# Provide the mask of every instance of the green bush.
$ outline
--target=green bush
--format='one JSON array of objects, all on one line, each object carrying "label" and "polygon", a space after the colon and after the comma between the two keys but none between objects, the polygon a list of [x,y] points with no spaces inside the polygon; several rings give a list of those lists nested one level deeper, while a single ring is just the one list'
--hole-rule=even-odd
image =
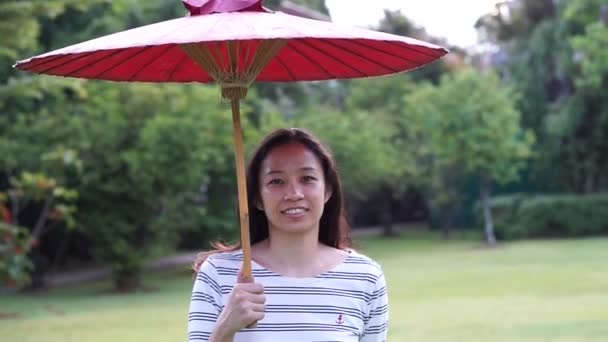
[{"label": "green bush", "polygon": [[[515,220],[517,212],[523,200],[529,197],[531,195],[520,193],[515,193],[515,194],[493,197],[490,201],[490,205],[493,219],[495,234],[498,239],[508,239],[515,238],[519,235]],[[476,222],[478,226],[483,226],[484,222],[484,218],[481,205],[478,201],[474,207]],[[513,234],[517,236],[510,236]]]},{"label": "green bush", "polygon": [[[506,240],[541,237],[573,237],[608,234],[608,194],[580,195],[536,195],[514,194],[516,195],[503,196],[492,199],[491,206],[497,238]],[[479,222],[483,222],[483,216],[481,210],[477,207],[476,214]]]},{"label": "green bush", "polygon": [[16,288],[30,284],[30,272],[33,268],[33,264],[27,256],[27,254],[32,246],[32,241],[29,232],[26,228],[11,225],[0,221],[0,287]]}]

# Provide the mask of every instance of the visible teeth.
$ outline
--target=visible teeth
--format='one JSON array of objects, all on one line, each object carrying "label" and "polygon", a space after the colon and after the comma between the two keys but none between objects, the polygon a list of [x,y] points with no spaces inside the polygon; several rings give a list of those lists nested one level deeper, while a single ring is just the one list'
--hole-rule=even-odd
[{"label": "visible teeth", "polygon": [[284,213],[289,214],[297,214],[302,213],[306,210],[302,208],[291,208],[286,210],[285,209]]}]

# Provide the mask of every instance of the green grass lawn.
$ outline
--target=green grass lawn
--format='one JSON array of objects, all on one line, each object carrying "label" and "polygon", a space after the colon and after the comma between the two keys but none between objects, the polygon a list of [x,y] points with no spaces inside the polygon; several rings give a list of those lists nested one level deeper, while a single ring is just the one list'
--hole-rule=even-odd
[{"label": "green grass lawn", "polygon": [[[489,249],[472,240],[443,241],[427,234],[407,234],[403,238],[390,240],[368,238],[360,242],[361,251],[381,262],[388,280],[391,319],[389,341],[550,341],[554,342],[577,341],[608,341],[608,239],[533,241],[506,244]],[[157,291],[128,295],[108,294],[109,282],[56,290],[42,295],[20,295],[0,298],[0,312],[15,312],[17,317],[0,319],[0,341],[5,342],[115,341],[150,342],[185,341],[187,308],[191,287],[191,276],[186,271],[148,275],[147,284],[158,287]]]}]

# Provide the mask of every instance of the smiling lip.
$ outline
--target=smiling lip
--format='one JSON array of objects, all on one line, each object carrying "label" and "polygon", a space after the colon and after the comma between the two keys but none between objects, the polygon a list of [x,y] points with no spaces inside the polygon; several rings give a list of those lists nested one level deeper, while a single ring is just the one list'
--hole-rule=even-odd
[{"label": "smiling lip", "polygon": [[306,208],[300,207],[296,207],[294,208],[289,208],[281,211],[282,214],[291,215],[299,215],[303,214],[309,210]]}]

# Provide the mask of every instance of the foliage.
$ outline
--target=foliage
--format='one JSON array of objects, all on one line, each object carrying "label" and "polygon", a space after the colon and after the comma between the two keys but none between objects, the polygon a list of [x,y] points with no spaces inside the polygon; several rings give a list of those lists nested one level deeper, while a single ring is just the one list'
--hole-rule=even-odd
[{"label": "foliage", "polygon": [[10,179],[10,187],[7,192],[12,206],[12,214],[14,218],[14,222],[18,222],[18,217],[21,211],[27,208],[27,206],[34,206],[40,208],[37,220],[35,224],[32,228],[32,238],[38,240],[47,232],[59,224],[63,224],[68,228],[75,228],[76,224],[74,219],[74,215],[76,208],[73,204],[77,197],[77,191],[64,187],[54,178],[49,177],[41,173],[34,173],[24,172],[17,178]]},{"label": "foliage", "polygon": [[[225,193],[232,188],[233,177],[231,128],[228,107],[220,103],[217,90],[213,87],[165,85],[127,85],[18,74],[0,85],[0,154],[0,187],[7,190],[9,178],[28,172],[50,175],[45,155],[66,151],[78,156],[80,172],[63,173],[60,179],[53,173],[57,184],[68,184],[80,193],[78,200],[79,214],[75,217],[76,223],[91,244],[90,248],[98,259],[115,267],[117,282],[136,284],[142,264],[151,256],[174,248],[180,239],[190,238],[189,248],[201,248],[210,236],[234,232],[233,199]],[[17,55],[28,54],[40,49],[45,50],[162,19],[184,11],[180,2],[156,1],[142,3],[130,0],[110,1],[100,0],[81,5],[74,1],[53,2],[59,6],[52,16],[44,9],[39,16],[34,16],[35,11],[28,12],[36,27],[30,36],[20,36],[29,39],[29,45],[12,49]],[[19,22],[12,22],[9,27],[19,27]],[[24,218],[31,219],[29,212],[23,212]],[[190,235],[179,236],[182,230]]]},{"label": "foliage", "polygon": [[608,195],[604,194],[586,195],[535,195],[517,194],[515,195],[494,198],[491,204],[496,219],[496,232],[499,237],[507,240],[528,238],[594,236],[608,233]]},{"label": "foliage", "polygon": [[[427,148],[417,152],[418,164],[431,175],[424,184],[432,206],[439,215],[446,215],[462,204],[461,187],[466,176],[473,176],[481,180],[485,179],[504,184],[517,179],[519,171],[525,166],[525,160],[531,156],[532,133],[520,129],[519,113],[515,108],[513,90],[501,85],[496,75],[492,73],[480,73],[470,70],[451,75],[447,75],[443,77],[439,86],[426,85],[415,89],[406,99],[407,120],[420,127],[417,136]],[[450,217],[442,219],[449,223]]]},{"label": "foliage", "polygon": [[[136,283],[144,262],[150,257],[174,248],[182,229],[204,229],[200,221],[170,220],[190,214],[191,219],[213,213],[197,207],[205,203],[197,203],[198,190],[211,181],[208,177],[211,170],[232,165],[227,160],[231,147],[230,121],[226,114],[227,108],[220,104],[216,88],[202,86],[158,85],[137,84],[120,86],[99,83],[90,85],[90,94],[95,94],[82,108],[82,129],[78,143],[82,152],[84,169],[81,186],[83,195],[80,204],[84,213],[80,219],[88,235],[95,243],[96,255],[113,266],[119,288],[124,281]],[[205,103],[205,107],[195,107],[190,104],[198,101]]]},{"label": "foliage", "polygon": [[600,95],[605,88],[608,71],[605,54],[606,38],[606,26],[608,22],[608,4],[603,0],[578,0],[557,2],[553,1],[520,0],[508,3],[509,15],[494,14],[480,19],[477,27],[486,32],[489,40],[499,46],[503,62],[494,66],[499,69],[522,95],[518,106],[522,112],[522,121],[525,127],[533,130],[539,141],[537,148],[539,157],[533,164],[534,180],[548,189],[586,193],[601,192],[608,186],[608,158],[605,144],[608,140],[606,102],[605,97]]},{"label": "foliage", "polygon": [[[394,11],[385,9],[384,16],[380,21],[375,29],[379,31],[397,35],[415,38],[427,42],[433,43],[437,45],[447,47],[448,43],[445,39],[441,39],[428,34],[424,28],[416,25],[411,19],[407,17],[399,10]],[[443,59],[427,65],[422,68],[410,71],[409,76],[415,80],[425,80],[430,81],[436,84],[439,82],[441,75],[447,71],[447,67],[446,63]]]},{"label": "foliage", "polygon": [[[0,287],[17,288],[28,285],[31,279],[30,274],[33,269],[33,264],[26,255],[33,246],[33,241],[30,236],[28,229],[10,224],[6,222],[0,222]],[[0,206],[6,210],[1,202]]]},{"label": "foliage", "polygon": [[454,76],[448,75],[444,77],[438,91],[426,100],[439,106],[439,111],[427,118],[430,140],[438,160],[459,163],[466,173],[481,175],[502,183],[513,181],[517,176],[525,161],[531,154],[530,147],[534,139],[531,132],[522,131],[520,127],[519,113],[514,106],[512,90],[500,85],[497,76],[492,73],[480,74],[471,70]]},{"label": "foliage", "polygon": [[84,11],[91,6],[101,2],[110,2],[107,0],[95,0],[86,2],[75,0],[20,1],[14,0],[2,0],[0,3],[0,34],[3,38],[3,43],[0,47],[0,81],[4,81],[10,77],[15,75],[15,71],[10,69],[14,62],[25,54],[31,54],[39,49],[39,39],[44,21],[51,21],[71,10],[74,16]]},{"label": "foliage", "polygon": [[15,254],[13,260],[18,266],[12,268],[25,272],[29,272],[26,281],[18,281],[16,285],[23,285],[27,283],[33,287],[40,287],[46,270],[33,255],[38,255],[38,250],[45,235],[54,230],[61,229],[76,229],[76,222],[74,217],[76,210],[75,202],[79,193],[67,185],[66,176],[73,166],[80,166],[79,161],[73,151],[55,150],[43,155],[40,169],[46,169],[47,173],[40,171],[35,173],[24,171],[14,177],[10,178],[6,193],[2,193],[0,204],[4,212],[5,222],[14,228],[15,241],[26,241],[27,246],[14,247],[20,252]]}]

